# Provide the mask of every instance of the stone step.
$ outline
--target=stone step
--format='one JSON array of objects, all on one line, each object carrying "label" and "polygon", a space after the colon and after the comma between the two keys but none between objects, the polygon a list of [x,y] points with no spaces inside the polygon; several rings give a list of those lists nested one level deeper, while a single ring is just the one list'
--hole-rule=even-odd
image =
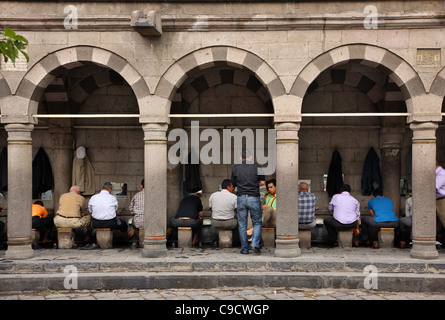
[{"label": "stone step", "polygon": [[370,279],[366,273],[360,272],[230,272],[201,272],[107,272],[75,273],[4,274],[0,274],[0,292],[15,291],[65,290],[69,289],[90,290],[144,289],[168,289],[175,288],[204,289],[228,287],[285,287],[319,289],[329,288],[366,289],[384,291],[439,292],[445,292],[445,274],[381,273],[377,273],[375,279]]},{"label": "stone step", "polygon": [[105,259],[94,261],[70,259],[58,260],[22,260],[10,261],[6,260],[0,261],[0,274],[22,274],[59,273],[63,272],[66,266],[75,266],[79,272],[85,273],[108,272],[234,272],[362,272],[367,266],[372,265],[381,273],[410,273],[433,274],[445,274],[445,262],[433,260],[410,260],[404,261],[376,259],[355,261],[340,259],[328,260],[330,258],[306,260],[302,258],[289,259],[255,256],[251,254],[251,259],[237,256],[218,259],[207,258],[195,260],[185,256],[167,259],[145,259],[141,258],[132,260],[121,259],[109,260]]}]

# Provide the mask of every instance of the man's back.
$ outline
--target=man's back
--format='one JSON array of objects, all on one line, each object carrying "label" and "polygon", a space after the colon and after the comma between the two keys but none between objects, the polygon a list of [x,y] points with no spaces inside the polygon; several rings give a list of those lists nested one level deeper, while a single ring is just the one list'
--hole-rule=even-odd
[{"label": "man's back", "polygon": [[369,200],[368,205],[368,209],[373,210],[375,215],[374,217],[374,221],[377,222],[381,222],[396,221],[398,220],[396,216],[395,215],[393,207],[393,203],[391,199],[379,196]]},{"label": "man's back", "polygon": [[259,182],[266,180],[262,173],[261,169],[258,165],[249,163],[244,163],[235,166],[232,170],[232,182],[234,187],[237,187],[237,195],[247,195],[256,197],[260,197],[259,186]]},{"label": "man's back", "polygon": [[175,218],[187,217],[190,218],[195,219],[195,220],[199,218],[199,212],[203,210],[203,208],[201,200],[198,196],[192,195],[190,195],[182,200],[180,203],[179,207],[175,216]]},{"label": "man's back", "polygon": [[209,206],[212,210],[212,219],[231,219],[235,216],[234,211],[236,208],[237,203],[237,199],[236,195],[225,189],[217,192],[215,192],[211,195],[209,199]]},{"label": "man's back", "polygon": [[94,195],[90,200],[88,206],[93,218],[99,220],[108,220],[112,219],[116,217],[116,211],[118,208],[118,202],[115,196],[111,195],[107,190],[103,190],[98,194]]},{"label": "man's back", "polygon": [[341,223],[345,224],[349,224],[354,222],[358,220],[360,216],[360,203],[352,196],[347,192],[345,191],[340,194],[337,194],[333,196],[331,201],[329,205],[329,210],[334,212],[333,217]]},{"label": "man's back", "polygon": [[59,208],[56,213],[66,217],[80,217],[83,215],[85,203],[85,198],[75,192],[69,192],[61,195],[59,201]]},{"label": "man's back", "polygon": [[316,195],[314,194],[303,191],[299,193],[298,200],[298,219],[299,223],[309,223],[315,220],[315,211],[316,207],[315,206],[318,199]]}]

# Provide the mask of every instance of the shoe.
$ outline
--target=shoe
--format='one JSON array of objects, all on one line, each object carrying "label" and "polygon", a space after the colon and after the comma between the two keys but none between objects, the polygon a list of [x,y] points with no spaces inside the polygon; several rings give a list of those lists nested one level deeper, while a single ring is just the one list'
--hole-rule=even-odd
[{"label": "shoe", "polygon": [[97,244],[95,243],[92,243],[88,244],[82,247],[78,248],[80,250],[89,250],[98,249],[101,247]]},{"label": "shoe", "polygon": [[378,241],[374,241],[372,245],[373,248],[375,249],[379,249],[380,248],[379,243]]},{"label": "shoe", "polygon": [[359,247],[359,242],[357,241],[353,241],[352,244],[353,247]]},{"label": "shoe", "polygon": [[240,253],[243,254],[249,254],[248,250],[247,252],[242,250],[241,250]]},{"label": "shoe", "polygon": [[254,247],[252,248],[255,254],[260,255],[261,254],[261,250],[257,247]]},{"label": "shoe", "polygon": [[132,249],[130,250],[134,250],[137,249],[138,245],[138,243],[136,242],[134,242],[132,243],[130,248]]}]

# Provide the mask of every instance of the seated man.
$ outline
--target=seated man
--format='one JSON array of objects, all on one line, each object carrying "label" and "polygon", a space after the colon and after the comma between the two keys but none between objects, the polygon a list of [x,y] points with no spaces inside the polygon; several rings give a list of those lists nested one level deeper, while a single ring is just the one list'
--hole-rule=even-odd
[{"label": "seated man", "polygon": [[[276,228],[276,217],[277,213],[276,206],[276,201],[277,197],[276,190],[276,179],[271,179],[266,182],[266,186],[267,192],[264,198],[264,203],[262,206],[262,227],[269,228]],[[247,234],[250,238],[253,232],[252,222],[249,216]]]},{"label": "seated man", "polygon": [[401,249],[406,248],[412,240],[412,213],[413,215],[412,208],[412,197],[410,197],[406,199],[405,204],[405,216],[400,218],[399,220],[399,224],[398,231],[399,231],[401,240],[400,239],[399,246]]},{"label": "seated man", "polygon": [[298,214],[299,230],[307,230],[315,227],[316,223],[315,210],[316,210],[315,205],[318,199],[316,195],[309,192],[309,187],[307,183],[301,182],[298,189],[299,193],[298,198]]},{"label": "seated man", "polygon": [[277,197],[276,190],[276,179],[272,179],[266,182],[266,187],[268,191],[265,196],[265,203],[262,207],[263,211],[262,221],[263,227],[270,228],[276,228],[276,217],[277,213],[276,208],[276,201]]},{"label": "seated man", "polygon": [[[116,212],[118,208],[118,202],[115,196],[111,195],[112,188],[112,184],[109,182],[105,182],[102,187],[100,193],[92,196],[88,204],[89,210],[92,216],[92,228],[96,229],[101,228],[119,229],[123,233],[127,233],[128,225],[124,220],[120,219],[116,216]],[[93,249],[98,248],[98,245],[93,243],[93,244],[84,249]]]},{"label": "seated man", "polygon": [[221,183],[222,190],[215,192],[210,196],[209,201],[209,206],[212,212],[211,221],[212,219],[212,225],[216,228],[229,229],[233,229],[237,228],[237,219],[235,215],[237,203],[237,196],[233,194],[234,188],[232,183],[230,179],[226,179]]},{"label": "seated man", "polygon": [[[54,218],[54,223],[56,227],[61,228],[72,228],[75,230],[82,230],[86,231],[90,224],[91,218],[89,214],[84,216],[85,198],[80,195],[80,187],[76,185],[71,187],[69,192],[61,195],[59,201],[59,207]],[[87,237],[84,241],[89,241]]]},{"label": "seated man", "polygon": [[360,216],[360,204],[354,197],[350,195],[351,188],[348,184],[344,184],[340,189],[340,194],[335,194],[332,198],[329,204],[329,211],[333,212],[333,217],[330,217],[324,220],[324,225],[327,231],[329,240],[335,245],[337,244],[338,230],[343,230],[358,229]]},{"label": "seated man", "polygon": [[38,200],[33,203],[32,205],[32,228],[42,232],[44,233],[44,236],[42,240],[43,243],[47,243],[49,242],[48,235],[51,230],[51,228],[53,225],[53,219],[49,217],[48,218],[48,213],[42,201]]},{"label": "seated man", "polygon": [[202,214],[203,208],[202,203],[200,198],[202,194],[202,190],[200,190],[183,199],[180,203],[179,207],[175,216],[170,220],[170,224],[173,229],[177,232],[177,227],[192,227],[193,237],[192,245],[197,246],[199,242],[202,224]]},{"label": "seated man", "polygon": [[398,227],[399,223],[398,219],[395,214],[392,200],[388,198],[383,197],[383,192],[374,189],[373,193],[373,197],[368,203],[368,208],[370,211],[370,216],[365,216],[361,218],[363,233],[362,238],[368,245],[372,242],[372,246],[375,248],[379,248],[379,244],[377,240],[377,233],[379,228],[394,228]]},{"label": "seated man", "polygon": [[140,228],[144,228],[144,200],[145,202],[144,193],[144,179],[142,179],[140,186],[142,190],[135,194],[131,200],[129,208],[130,214],[134,216],[132,224],[133,229],[136,231],[132,240],[131,248],[133,249],[137,248],[139,241],[140,237],[139,232]]}]

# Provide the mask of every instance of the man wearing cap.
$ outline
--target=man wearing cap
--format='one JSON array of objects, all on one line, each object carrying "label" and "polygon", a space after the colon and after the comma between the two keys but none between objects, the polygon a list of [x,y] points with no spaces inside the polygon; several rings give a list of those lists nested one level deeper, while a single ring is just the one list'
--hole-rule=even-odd
[{"label": "man wearing cap", "polygon": [[191,227],[193,234],[192,246],[198,246],[201,231],[202,223],[203,206],[201,201],[202,191],[201,189],[185,198],[181,201],[175,216],[170,220],[170,224],[173,229],[177,232],[177,227]]}]

